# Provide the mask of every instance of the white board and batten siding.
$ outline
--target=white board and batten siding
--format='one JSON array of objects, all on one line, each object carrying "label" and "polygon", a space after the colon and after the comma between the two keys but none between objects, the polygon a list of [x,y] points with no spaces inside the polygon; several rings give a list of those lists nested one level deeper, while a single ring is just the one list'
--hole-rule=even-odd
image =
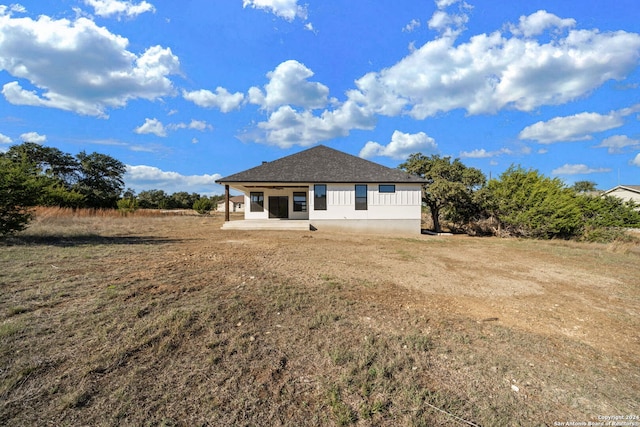
[{"label": "white board and batten siding", "polygon": [[355,210],[355,184],[327,184],[326,210],[316,210],[314,204],[314,185],[309,186],[309,218],[312,225],[318,229],[381,233],[421,234],[421,220],[422,188],[421,184],[395,184],[395,193],[380,193],[378,184],[367,184],[367,210]]},{"label": "white board and batten siding", "polygon": [[367,184],[367,210],[355,210],[355,184],[327,184],[327,210],[315,210],[314,201],[314,186],[310,185],[309,196],[310,219],[378,219],[382,220],[397,219],[411,219],[420,218],[421,212],[421,184],[395,184],[395,193],[379,193],[379,184]]}]

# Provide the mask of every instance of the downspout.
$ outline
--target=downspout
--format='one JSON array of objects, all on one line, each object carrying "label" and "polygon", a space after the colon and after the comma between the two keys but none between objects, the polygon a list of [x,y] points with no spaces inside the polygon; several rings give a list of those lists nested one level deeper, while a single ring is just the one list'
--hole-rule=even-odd
[{"label": "downspout", "polygon": [[227,183],[225,186],[225,222],[231,221],[230,220],[229,206],[230,204],[229,186]]}]

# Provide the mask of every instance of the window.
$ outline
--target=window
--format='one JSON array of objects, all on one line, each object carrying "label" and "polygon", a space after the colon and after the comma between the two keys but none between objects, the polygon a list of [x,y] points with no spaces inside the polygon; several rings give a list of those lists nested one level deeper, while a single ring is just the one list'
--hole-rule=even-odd
[{"label": "window", "polygon": [[367,210],[367,185],[355,185],[355,210]]},{"label": "window", "polygon": [[326,185],[322,184],[317,184],[319,185],[314,185],[314,210],[327,210],[327,205],[326,198],[327,192]]},{"label": "window", "polygon": [[382,193],[395,193],[395,185],[379,185],[379,192]]},{"label": "window", "polygon": [[251,192],[250,195],[250,211],[253,212],[263,212],[264,210],[264,193],[262,192]]},{"label": "window", "polygon": [[294,192],[293,195],[293,211],[296,212],[306,212],[307,210],[307,196],[306,192]]}]

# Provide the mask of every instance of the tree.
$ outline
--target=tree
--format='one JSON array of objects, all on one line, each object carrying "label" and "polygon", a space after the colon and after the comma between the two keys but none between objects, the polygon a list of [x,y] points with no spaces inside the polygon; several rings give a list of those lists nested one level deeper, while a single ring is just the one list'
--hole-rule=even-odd
[{"label": "tree", "polygon": [[428,157],[420,153],[414,153],[403,163],[399,167],[407,172],[418,175],[428,181],[423,188],[423,202],[429,207],[436,232],[441,232],[440,217],[443,212],[447,218],[460,223],[467,221],[480,209],[475,200],[475,192],[486,183],[486,176],[478,169],[465,166],[458,158],[452,161],[450,157],[442,157],[434,155]]},{"label": "tree", "polygon": [[166,193],[162,190],[147,190],[139,192],[138,199],[139,207],[145,209],[167,209],[168,207],[169,198]]},{"label": "tree", "polygon": [[584,180],[586,181],[578,181],[574,183],[572,187],[574,191],[578,192],[579,193],[585,193],[592,192],[596,191],[596,183],[592,181],[588,181]]},{"label": "tree", "polygon": [[74,157],[55,148],[43,146],[32,142],[24,142],[24,143],[10,147],[6,154],[7,158],[17,163],[26,162],[32,165],[31,172],[41,187],[40,198],[35,204],[47,206],[78,207],[84,203],[84,196],[71,188],[77,182],[80,164]]},{"label": "tree", "polygon": [[580,231],[583,224],[583,215],[577,200],[577,196],[573,190],[565,187],[562,181],[556,178],[552,179],[544,176],[535,170],[526,170],[521,167],[510,166],[497,180],[491,180],[488,184],[487,188],[489,195],[485,207],[491,214],[497,218],[501,226],[510,235],[539,238],[568,237],[574,236]]},{"label": "tree", "polygon": [[36,176],[33,164],[25,160],[17,162],[5,155],[0,155],[0,235],[7,235],[24,229],[33,216],[28,207],[34,206],[42,191],[42,188]]},{"label": "tree", "polygon": [[205,214],[209,213],[212,209],[213,205],[210,199],[205,197],[206,198],[201,198],[195,201],[193,205],[193,209],[200,214]]},{"label": "tree", "polygon": [[86,206],[92,208],[113,208],[117,207],[117,201],[124,188],[124,182],[123,177],[127,167],[121,162],[116,159],[104,154],[97,153],[87,154],[83,151],[76,156],[80,165],[80,176],[77,183],[74,187],[79,193],[85,196],[86,202]]}]

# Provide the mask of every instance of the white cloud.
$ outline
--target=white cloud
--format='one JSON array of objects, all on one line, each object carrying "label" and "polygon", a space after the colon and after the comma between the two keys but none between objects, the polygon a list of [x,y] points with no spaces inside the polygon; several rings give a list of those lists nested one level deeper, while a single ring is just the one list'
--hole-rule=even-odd
[{"label": "white cloud", "polygon": [[375,125],[375,118],[366,110],[351,101],[347,101],[335,110],[324,110],[321,115],[317,116],[308,111],[299,112],[286,104],[270,114],[268,121],[258,123],[257,131],[237,136],[244,141],[250,141],[261,142],[286,148],[296,145],[303,146],[309,146],[319,142],[349,135],[350,130],[356,129],[371,130]]},{"label": "white cloud", "polygon": [[[449,37],[457,35],[464,29],[464,25],[468,22],[469,18],[467,12],[469,10],[473,7],[464,1],[456,0],[436,0],[435,2],[438,9],[432,16],[427,23],[429,28],[440,32]],[[459,13],[449,13],[444,10],[455,4],[458,4]]]},{"label": "white cloud", "polygon": [[596,132],[600,132],[619,127],[625,123],[623,117],[619,112],[615,111],[605,115],[594,113],[581,113],[570,116],[561,117],[557,117],[545,122],[541,121],[525,128],[519,134],[519,139],[528,139],[536,141],[543,144],[548,144],[561,141],[570,141],[589,140],[593,138],[591,134]]},{"label": "white cloud", "polygon": [[600,173],[606,173],[612,170],[608,168],[591,168],[584,164],[566,164],[562,166],[553,170],[552,173],[554,175],[578,175]]},{"label": "white cloud", "polygon": [[45,135],[41,135],[36,132],[27,132],[29,133],[24,133],[20,135],[21,141],[26,142],[30,142],[38,144],[42,144],[42,143],[46,142],[47,138]]},{"label": "white cloud", "polygon": [[475,149],[471,151],[463,151],[459,154],[461,158],[490,158],[497,157],[503,155],[510,155],[514,154],[513,150],[506,148],[502,148],[494,151],[488,151],[485,149]]},{"label": "white cloud", "polygon": [[134,17],[143,13],[150,12],[155,12],[155,7],[151,4],[145,1],[135,4],[131,1],[113,0],[84,0],[85,4],[93,7],[96,15],[103,17],[120,16]]},{"label": "white cloud", "polygon": [[296,18],[306,20],[308,16],[307,7],[298,5],[298,0],[243,0],[243,8],[249,6],[255,9],[260,9],[274,14],[279,17],[291,22]]},{"label": "white cloud", "polygon": [[183,98],[192,102],[201,107],[208,108],[217,108],[224,113],[227,113],[236,109],[241,105],[244,99],[244,95],[239,92],[232,94],[226,89],[218,86],[215,93],[205,89],[190,92],[186,91],[183,91]]},{"label": "white cloud", "polygon": [[[455,32],[428,42],[391,67],[365,75],[357,81],[360,102],[377,114],[393,115],[406,114],[420,120],[440,113],[462,108],[470,114],[492,114],[504,109],[531,111],[541,106],[564,104],[588,93],[609,80],[621,80],[635,68],[640,57],[640,34],[621,31],[601,33],[597,30],[571,30],[564,36],[545,42],[513,35],[509,37],[499,31],[474,36],[467,42],[456,44]],[[550,26],[554,19],[547,14],[543,23]],[[438,29],[445,25],[443,15],[439,24],[432,22]],[[558,18],[561,25],[567,21]]]},{"label": "white cloud", "polygon": [[413,31],[421,26],[421,22],[420,21],[416,19],[412,19],[403,29],[402,31],[405,32],[413,32]]},{"label": "white cloud", "polygon": [[525,37],[529,37],[541,34],[548,28],[553,28],[558,33],[565,28],[571,28],[576,25],[576,21],[573,19],[562,19],[555,15],[544,10],[540,10],[528,16],[521,16],[517,26],[513,25],[510,26],[511,32],[516,35],[524,35]]},{"label": "white cloud", "polygon": [[9,144],[13,142],[11,138],[1,133],[0,134],[0,144]]},{"label": "white cloud", "polygon": [[165,127],[160,121],[155,118],[152,119],[146,118],[145,123],[134,130],[135,133],[140,134],[153,134],[159,137],[166,137],[167,133]]},{"label": "white cloud", "polygon": [[221,186],[214,181],[222,177],[220,174],[189,175],[183,175],[176,172],[168,171],[164,171],[156,167],[141,165],[134,166],[126,165],[127,170],[124,176],[125,185],[137,191],[156,189],[161,189],[168,193],[172,193],[180,191],[195,192],[199,194],[220,194],[222,190]]},{"label": "white cloud", "polygon": [[640,167],[640,154],[639,152],[631,162],[631,164],[636,166]]},{"label": "white cloud", "polygon": [[186,129],[197,130],[202,132],[207,130],[211,130],[214,128],[205,121],[203,121],[192,119],[191,123],[184,123],[170,124],[166,127],[171,130]]},{"label": "white cloud", "polygon": [[134,130],[135,133],[140,134],[154,134],[160,137],[166,137],[169,130],[174,131],[184,129],[196,130],[201,132],[214,129],[211,125],[204,121],[192,119],[191,123],[172,123],[165,126],[165,125],[155,118],[152,119],[146,118],[144,124]]},{"label": "white cloud", "polygon": [[624,152],[624,149],[628,147],[634,147],[632,148],[640,147],[640,140],[636,139],[632,139],[625,135],[614,135],[603,140],[601,144],[595,147],[600,148],[607,148],[610,154],[620,153]]},{"label": "white cloud", "polygon": [[321,83],[306,81],[315,74],[303,64],[294,60],[288,60],[278,65],[275,70],[266,74],[270,81],[264,87],[264,92],[256,87],[252,87],[249,91],[249,102],[259,105],[267,110],[271,110],[284,105],[293,105],[309,109],[323,108],[327,105],[328,101],[329,88]]},{"label": "white cloud", "polygon": [[126,38],[110,33],[105,27],[99,27],[90,19],[80,17],[72,21],[65,19],[55,19],[42,15],[36,20],[29,18],[13,18],[9,15],[0,14],[0,68],[15,78],[28,81],[33,88],[23,88],[23,83],[16,81],[5,84],[2,91],[7,101],[14,104],[56,108],[85,115],[104,116],[107,109],[125,106],[129,100],[141,98],[151,100],[174,94],[173,84],[167,76],[179,73],[180,62],[168,47],[152,46],[139,56],[127,50],[129,42]]},{"label": "white cloud", "polygon": [[406,159],[411,154],[419,152],[426,153],[435,153],[439,150],[434,139],[423,132],[412,134],[405,133],[395,130],[391,138],[391,142],[388,145],[384,146],[376,142],[371,141],[367,142],[358,155],[364,158],[369,158],[379,156],[389,157],[395,159]]}]

